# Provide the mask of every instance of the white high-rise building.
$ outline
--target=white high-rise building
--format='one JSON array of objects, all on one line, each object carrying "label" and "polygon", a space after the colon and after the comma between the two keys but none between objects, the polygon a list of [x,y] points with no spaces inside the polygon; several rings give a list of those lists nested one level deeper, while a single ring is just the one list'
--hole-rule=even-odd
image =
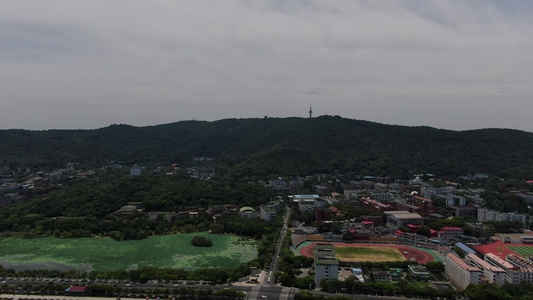
[{"label": "white high-rise building", "polygon": [[487,209],[488,208],[479,208],[477,212],[478,220],[478,221],[482,222],[489,221],[522,221],[525,225],[526,221],[526,216],[518,213],[519,212],[509,212],[505,213]]}]

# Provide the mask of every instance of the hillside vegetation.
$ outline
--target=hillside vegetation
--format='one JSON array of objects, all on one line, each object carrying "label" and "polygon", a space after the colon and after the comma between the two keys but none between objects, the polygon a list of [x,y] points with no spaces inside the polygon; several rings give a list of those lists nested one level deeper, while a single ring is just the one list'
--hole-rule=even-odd
[{"label": "hillside vegetation", "polygon": [[474,174],[480,172],[503,177],[526,178],[533,172],[533,134],[517,130],[501,129],[487,129],[464,131],[443,130],[427,127],[396,126],[329,116],[324,116],[311,119],[297,118],[229,119],[211,122],[201,121],[186,121],[147,127],[136,127],[125,125],[116,125],[94,130],[49,130],[45,131],[7,130],[0,131],[0,163],[15,166],[49,167],[54,168],[64,166],[66,162],[75,162],[88,166],[100,166],[116,162],[124,164],[167,164],[175,162],[187,165],[196,156],[214,157],[218,165],[217,174],[234,178],[256,175],[307,175],[319,172],[325,173],[340,172],[351,174],[403,177],[414,172],[429,172],[444,176]]}]

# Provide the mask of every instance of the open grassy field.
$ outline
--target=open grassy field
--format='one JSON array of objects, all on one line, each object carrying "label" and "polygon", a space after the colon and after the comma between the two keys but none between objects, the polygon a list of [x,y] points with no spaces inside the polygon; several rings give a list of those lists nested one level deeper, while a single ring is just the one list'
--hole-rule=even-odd
[{"label": "open grassy field", "polygon": [[506,246],[508,249],[524,257],[531,256],[533,256],[533,246]]},{"label": "open grassy field", "polygon": [[370,261],[374,262],[397,261],[402,261],[406,258],[401,254],[399,250],[395,248],[373,247],[351,247],[335,246],[335,254],[338,259],[342,261]]},{"label": "open grassy field", "polygon": [[[226,235],[219,235],[204,233],[190,233],[150,237],[143,240],[117,241],[110,239],[84,238],[76,239],[40,238],[31,239],[9,238],[0,238],[0,263],[6,268],[13,268],[17,270],[28,269],[53,269],[66,270],[70,269],[87,270],[111,270],[128,269],[143,266],[150,266],[191,269],[211,267],[236,268],[239,264],[257,258],[257,241]],[[190,242],[195,235],[207,237],[213,241],[213,247],[206,248],[192,246]]]}]

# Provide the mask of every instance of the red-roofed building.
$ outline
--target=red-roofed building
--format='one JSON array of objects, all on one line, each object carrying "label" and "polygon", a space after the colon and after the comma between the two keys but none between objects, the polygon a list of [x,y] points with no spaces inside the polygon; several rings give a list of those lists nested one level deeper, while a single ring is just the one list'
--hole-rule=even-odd
[{"label": "red-roofed building", "polygon": [[481,282],[482,270],[476,267],[471,266],[467,264],[458,257],[452,253],[448,253],[446,257],[445,272],[446,276],[455,287],[461,290],[465,289],[468,285],[473,284],[480,284]]},{"label": "red-roofed building", "polygon": [[425,198],[417,196],[412,197],[417,200],[418,200],[426,202],[432,202],[432,200],[430,199]]},{"label": "red-roofed building", "polygon": [[418,231],[422,226],[423,225],[419,225],[407,224],[409,225],[405,225],[409,228],[410,228],[411,231],[409,232],[413,233],[417,233]]},{"label": "red-roofed building", "polygon": [[66,297],[67,296],[85,296],[88,291],[88,287],[86,286],[70,286],[70,287],[66,289],[64,293]]},{"label": "red-roofed building", "polygon": [[434,206],[431,199],[429,199],[417,196],[414,196],[413,199],[408,200],[407,203],[412,206],[417,208],[416,212],[425,217],[429,214],[434,213],[437,211],[436,207]]},{"label": "red-roofed building", "polygon": [[442,230],[438,234],[440,238],[454,239],[460,237],[458,236],[464,235],[464,231],[462,228],[456,227],[443,227]]},{"label": "red-roofed building", "polygon": [[334,215],[335,213],[335,216],[344,216],[343,211],[333,206],[330,206],[328,209],[333,212]]},{"label": "red-roofed building", "polygon": [[389,204],[385,204],[381,202],[374,200],[373,200],[368,197],[362,197],[361,200],[362,206],[370,209],[377,212],[389,211],[394,209]]}]

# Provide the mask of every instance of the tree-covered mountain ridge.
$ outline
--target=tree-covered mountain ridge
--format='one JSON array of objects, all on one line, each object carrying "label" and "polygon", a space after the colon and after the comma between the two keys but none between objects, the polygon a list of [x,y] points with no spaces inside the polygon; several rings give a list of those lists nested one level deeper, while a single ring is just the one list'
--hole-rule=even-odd
[{"label": "tree-covered mountain ridge", "polygon": [[305,175],[336,172],[365,175],[389,176],[405,176],[412,173],[427,172],[445,176],[453,176],[480,173],[517,178],[529,178],[533,170],[533,133],[509,129],[487,129],[456,131],[424,127],[414,127],[383,124],[334,116],[323,116],[315,118],[283,118],[227,119],[216,121],[185,121],[146,127],[137,127],[126,125],[115,125],[93,130],[54,130],[36,131],[12,129],[0,131],[0,163],[14,166],[59,167],[68,162],[97,166],[115,162],[123,164],[168,164],[173,162],[188,166],[194,156],[215,157],[219,175],[237,177],[257,175]]}]

